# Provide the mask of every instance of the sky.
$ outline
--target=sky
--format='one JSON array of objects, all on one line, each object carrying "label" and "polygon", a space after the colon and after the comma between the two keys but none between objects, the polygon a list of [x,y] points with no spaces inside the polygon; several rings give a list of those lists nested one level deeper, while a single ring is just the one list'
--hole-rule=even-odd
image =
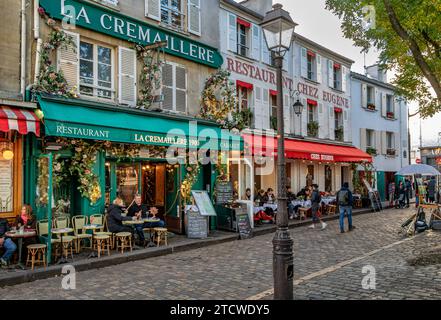
[{"label": "sky", "polygon": [[[329,11],[325,9],[325,0],[279,0],[275,2],[283,3],[284,9],[289,11],[294,21],[299,24],[296,28],[296,32],[334,51],[355,61],[352,71],[364,74],[364,55],[360,53],[360,48],[354,47],[351,40],[344,38],[340,28],[341,23],[338,17],[334,15]],[[437,140],[438,132],[441,132],[441,113],[433,118],[422,121],[422,135],[423,145],[437,145]],[[412,146],[419,146],[420,132],[420,118],[417,116],[410,119],[410,129]],[[378,53],[371,51],[366,56],[366,66],[373,65],[377,61]],[[411,103],[410,112],[413,113],[417,108],[416,103]]]}]

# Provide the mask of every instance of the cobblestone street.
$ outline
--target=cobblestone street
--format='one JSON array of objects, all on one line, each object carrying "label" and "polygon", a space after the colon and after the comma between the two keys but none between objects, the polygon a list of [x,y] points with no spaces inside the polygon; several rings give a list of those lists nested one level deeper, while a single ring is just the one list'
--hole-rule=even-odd
[{"label": "cobblestone street", "polygon": [[[441,239],[441,234],[430,232],[408,239],[404,238],[398,234],[400,224],[409,214],[410,210],[388,210],[381,213],[366,214],[353,217],[356,230],[350,233],[340,234],[337,220],[330,222],[326,231],[314,230],[303,227],[291,230],[295,245],[295,299],[437,299],[441,298],[441,265],[433,265],[413,267],[406,261],[416,257],[424,251],[435,249]],[[76,290],[61,290],[61,277],[53,278],[0,289],[1,299],[197,299],[272,299],[272,233],[247,240],[230,242],[199,249],[78,273]],[[376,290],[363,290],[361,283],[364,276],[361,269],[367,265],[374,266],[376,273]]]}]

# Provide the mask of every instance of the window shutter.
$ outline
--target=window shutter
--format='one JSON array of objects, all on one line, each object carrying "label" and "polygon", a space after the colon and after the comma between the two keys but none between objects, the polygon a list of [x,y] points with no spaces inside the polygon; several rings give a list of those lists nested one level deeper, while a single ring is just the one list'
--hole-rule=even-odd
[{"label": "window shutter", "polygon": [[261,56],[261,52],[260,48],[261,44],[260,34],[260,30],[258,26],[253,24],[252,27],[252,58],[258,61],[262,60],[261,59],[260,54]]},{"label": "window shutter", "polygon": [[179,66],[175,66],[175,86],[176,94],[175,101],[176,111],[186,113],[187,109],[187,73],[185,68]]},{"label": "window shutter", "polygon": [[348,68],[347,68],[344,66],[342,66],[342,76],[341,89],[343,92],[347,92],[347,86]]},{"label": "window shutter", "polygon": [[323,81],[322,76],[322,58],[321,56],[317,54],[316,56],[316,60],[317,66],[316,65],[317,71],[317,77],[316,81],[320,83]]},{"label": "window shutter", "polygon": [[328,109],[329,111],[329,139],[334,140],[335,138],[335,126],[334,111],[334,107],[331,105],[330,104]]},{"label": "window shutter", "polygon": [[308,65],[307,56],[307,49],[303,47],[301,47],[301,77],[306,78],[308,77],[308,68],[307,63]]},{"label": "window shutter", "polygon": [[363,83],[361,85],[361,107],[363,108],[367,108],[367,85]]},{"label": "window shutter", "polygon": [[173,110],[173,66],[169,64],[165,64],[162,68],[162,77],[163,93],[164,99],[162,104],[162,108],[168,110]]},{"label": "window shutter", "polygon": [[318,134],[320,139],[322,139],[326,138],[327,132],[327,125],[325,125],[325,114],[323,106],[323,103],[318,103],[318,118],[319,128],[319,132]]},{"label": "window shutter", "polygon": [[67,47],[60,46],[57,53],[58,63],[58,70],[62,72],[65,78],[70,89],[76,88],[75,92],[79,92],[79,47],[80,39],[79,34],[74,33],[66,31],[63,31],[72,38],[72,45]]},{"label": "window shutter", "polygon": [[150,18],[154,20],[161,21],[161,7],[160,0],[145,0],[145,16]]},{"label": "window shutter", "polygon": [[367,147],[367,130],[364,128],[360,128],[360,148],[362,151],[366,151]]},{"label": "window shutter", "polygon": [[374,131],[375,145],[374,145],[376,149],[378,155],[379,153],[380,155],[382,148],[382,139],[381,132],[379,131]]},{"label": "window shutter", "polygon": [[201,15],[200,0],[188,0],[188,31],[193,34],[200,36],[201,36]]},{"label": "window shutter", "polygon": [[262,116],[263,116],[261,111],[262,109],[262,89],[259,87],[255,86],[254,89],[254,101],[253,118],[254,128],[257,129],[262,129]]},{"label": "window shutter", "polygon": [[307,102],[306,98],[302,98],[302,103],[304,107],[302,113],[301,118],[302,116],[301,123],[301,135],[305,137],[307,136],[307,131],[308,117]]},{"label": "window shutter", "polygon": [[136,105],[137,97],[136,74],[136,64],[137,62],[136,53],[134,50],[122,47],[119,47],[119,103],[134,106]]},{"label": "window shutter", "polygon": [[334,77],[333,62],[332,60],[328,60],[328,86],[332,88],[334,87]]},{"label": "window shutter", "polygon": [[382,99],[381,108],[381,114],[383,117],[387,117],[387,97],[386,93],[381,93],[381,101]]},{"label": "window shutter", "polygon": [[269,96],[269,90],[267,89],[263,89],[262,106],[262,129],[270,129],[270,115]]},{"label": "window shutter", "polygon": [[262,51],[262,61],[267,64],[271,64],[270,54],[265,37],[264,38],[263,32],[261,37],[262,45],[261,43]]},{"label": "window shutter", "polygon": [[349,117],[350,117],[348,110],[344,110],[343,115],[343,125],[344,137],[344,141],[348,142],[352,140],[350,127],[349,125],[350,121]]},{"label": "window shutter", "polygon": [[382,155],[386,155],[387,153],[387,135],[386,131],[381,131],[381,153]]},{"label": "window shutter", "polygon": [[228,17],[228,44],[228,50],[237,53],[237,20],[236,15],[232,14],[229,14]]},{"label": "window shutter", "polygon": [[400,149],[401,151],[400,141],[398,133],[394,132],[396,133],[393,133],[394,146],[396,153],[395,153],[397,157],[399,157],[401,152]]},{"label": "window shutter", "polygon": [[394,117],[396,119],[398,119],[400,114],[400,101],[396,100],[398,99],[393,99],[393,103]]},{"label": "window shutter", "polygon": [[284,132],[289,134],[290,132],[291,134],[291,115],[290,100],[290,96],[286,94],[285,94],[283,99],[284,117]]}]

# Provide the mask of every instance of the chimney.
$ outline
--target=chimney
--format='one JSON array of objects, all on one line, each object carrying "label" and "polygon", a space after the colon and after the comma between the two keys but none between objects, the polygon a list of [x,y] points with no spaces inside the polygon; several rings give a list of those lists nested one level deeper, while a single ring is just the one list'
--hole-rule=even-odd
[{"label": "chimney", "polygon": [[265,16],[267,12],[271,11],[272,10],[273,0],[247,0],[240,2],[240,4],[249,9],[263,16]]},{"label": "chimney", "polygon": [[387,70],[384,70],[380,68],[378,64],[374,64],[376,65],[369,66],[366,68],[367,76],[374,79],[382,82],[387,83]]}]

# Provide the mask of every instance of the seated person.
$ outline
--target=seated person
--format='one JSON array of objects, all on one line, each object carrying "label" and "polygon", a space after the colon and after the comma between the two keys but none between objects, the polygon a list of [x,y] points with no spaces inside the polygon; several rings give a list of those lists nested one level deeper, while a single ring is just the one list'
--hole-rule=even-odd
[{"label": "seated person", "polygon": [[276,200],[273,189],[272,188],[268,188],[266,193],[264,197],[264,199],[265,203],[272,204],[273,204],[277,201]]},{"label": "seated person", "polygon": [[251,200],[251,189],[249,188],[247,188],[245,194],[243,198],[243,200]]},{"label": "seated person", "polygon": [[131,216],[123,217],[122,215],[124,204],[123,200],[120,198],[116,198],[113,202],[113,204],[109,206],[108,211],[108,227],[109,231],[113,233],[126,232],[134,233],[133,227],[123,225],[123,221],[128,221],[137,219],[134,217],[129,217]]},{"label": "seated person", "polygon": [[296,208],[292,203],[296,198],[294,194],[292,191],[291,187],[287,187],[287,196],[288,208],[289,216],[291,219],[296,218]]},{"label": "seated person", "polygon": [[7,220],[8,219],[0,218],[0,248],[4,248],[4,253],[0,259],[0,263],[2,268],[6,268],[8,265],[12,256],[17,249],[16,245],[11,239],[6,237],[5,235],[9,230],[9,225]]},{"label": "seated person", "polygon": [[[36,229],[36,220],[32,214],[32,207],[29,205],[25,204],[22,208],[19,216],[17,216],[15,223],[16,228],[18,229],[24,226],[25,229]],[[23,248],[25,248],[29,245],[38,243],[38,238],[36,235],[35,237],[25,238],[23,242]],[[22,250],[22,260],[26,259],[27,254],[26,250]]]},{"label": "seated person", "polygon": [[265,202],[264,203],[265,199],[264,201],[265,195],[265,191],[261,189],[255,197],[254,201],[257,202],[258,202],[258,206],[263,206]]},{"label": "seated person", "polygon": [[299,197],[304,197],[302,198],[306,199],[307,193],[307,188],[309,187],[305,187],[303,188],[298,192],[296,196]]}]

